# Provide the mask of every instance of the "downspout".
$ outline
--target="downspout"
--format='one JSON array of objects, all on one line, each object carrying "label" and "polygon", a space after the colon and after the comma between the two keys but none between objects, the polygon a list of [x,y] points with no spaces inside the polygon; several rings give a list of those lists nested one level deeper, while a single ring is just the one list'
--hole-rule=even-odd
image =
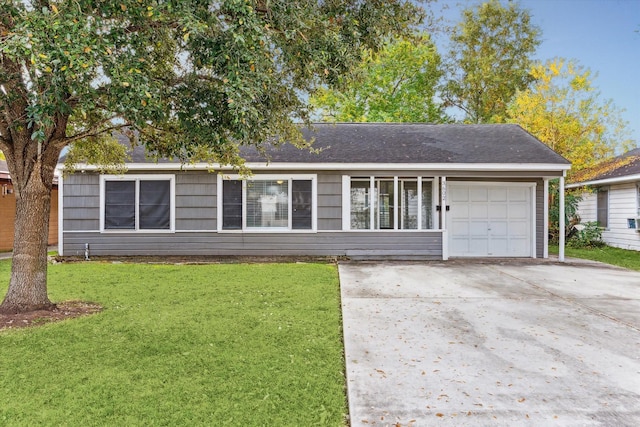
[{"label": "downspout", "polygon": [[565,177],[566,171],[563,171],[562,177],[560,177],[559,186],[559,213],[558,217],[559,223],[559,254],[558,259],[561,263],[565,261],[565,195]]}]

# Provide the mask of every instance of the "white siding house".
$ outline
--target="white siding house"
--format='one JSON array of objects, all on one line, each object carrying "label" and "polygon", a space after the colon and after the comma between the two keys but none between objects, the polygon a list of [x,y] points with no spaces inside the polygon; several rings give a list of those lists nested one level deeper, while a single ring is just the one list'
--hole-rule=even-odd
[{"label": "white siding house", "polygon": [[583,189],[582,198],[577,211],[582,223],[596,221],[602,226],[602,238],[609,246],[640,251],[640,149],[635,149],[615,159],[612,164],[621,163],[619,167],[611,168],[589,180],[569,184],[566,188],[578,188]]}]

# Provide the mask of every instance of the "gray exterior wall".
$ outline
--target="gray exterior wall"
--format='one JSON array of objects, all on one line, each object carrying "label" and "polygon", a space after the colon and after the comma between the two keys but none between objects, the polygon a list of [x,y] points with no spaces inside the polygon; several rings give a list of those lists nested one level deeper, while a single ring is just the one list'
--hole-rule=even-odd
[{"label": "gray exterior wall", "polygon": [[[544,195],[543,180],[524,173],[497,174],[479,173],[472,178],[469,173],[400,171],[346,171],[317,172],[317,232],[258,233],[244,232],[217,232],[217,174],[204,171],[170,171],[130,172],[134,175],[153,173],[175,175],[175,232],[100,233],[100,179],[98,174],[89,172],[72,174],[63,179],[63,255],[84,255],[84,244],[89,243],[92,255],[303,255],[366,257],[370,256],[435,259],[442,259],[442,233],[438,231],[342,231],[342,175],[361,176],[422,176],[426,178],[445,175],[449,181],[459,180],[521,182],[536,182],[536,256],[542,257],[544,252]],[[296,172],[288,171],[281,173],[289,175]],[[279,171],[268,171],[275,175]]]},{"label": "gray exterior wall", "polygon": [[442,233],[435,231],[422,232],[388,232],[380,233],[358,232],[279,233],[218,233],[214,232],[192,233],[107,233],[88,232],[66,233],[64,243],[64,256],[84,256],[85,243],[89,243],[91,256],[182,255],[199,255],[204,256],[239,255],[258,256],[277,255],[300,256],[304,255],[321,256],[347,256],[355,258],[369,256],[435,259],[442,259]]}]

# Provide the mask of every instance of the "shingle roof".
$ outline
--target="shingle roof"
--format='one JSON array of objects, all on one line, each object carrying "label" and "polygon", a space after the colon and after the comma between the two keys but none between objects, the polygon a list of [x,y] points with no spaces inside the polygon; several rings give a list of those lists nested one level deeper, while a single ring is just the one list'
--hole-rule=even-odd
[{"label": "shingle roof", "polygon": [[[313,152],[286,144],[278,146],[265,145],[267,158],[251,146],[241,146],[241,155],[248,163],[266,163],[355,164],[544,164],[569,168],[570,163],[516,124],[436,124],[376,123],[315,123],[311,129],[302,128],[306,140],[314,138]],[[132,163],[149,163],[157,161],[148,159],[142,146],[137,146],[130,154]],[[129,145],[128,140],[122,135],[118,135],[121,143]],[[166,159],[159,159],[158,163],[174,163]]]},{"label": "shingle roof", "polygon": [[[640,175],[640,148],[636,148],[612,159],[604,162],[588,170],[582,171],[574,178],[575,183],[570,186],[578,186],[583,183],[595,183],[599,181],[611,179],[622,178],[629,176]],[[589,178],[584,179],[585,176]]]},{"label": "shingle roof", "polygon": [[[306,139],[315,138],[313,149],[320,149],[318,154],[286,144],[276,147],[266,146],[270,163],[421,163],[436,164],[440,163],[539,164],[570,165],[568,161],[553,151],[519,126],[511,124],[468,125],[464,124],[425,124],[347,123],[331,124],[322,123],[313,125],[313,129],[302,129]],[[254,148],[241,146],[241,155],[249,162],[264,162],[268,160]],[[132,157],[133,162],[145,162],[144,152],[137,148]]]}]

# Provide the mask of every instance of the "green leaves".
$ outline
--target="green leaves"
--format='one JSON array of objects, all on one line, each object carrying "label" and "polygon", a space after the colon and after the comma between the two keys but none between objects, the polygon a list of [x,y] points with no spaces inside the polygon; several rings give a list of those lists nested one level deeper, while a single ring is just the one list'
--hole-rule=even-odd
[{"label": "green leaves", "polygon": [[448,66],[448,80],[443,87],[443,95],[446,105],[460,109],[465,115],[465,121],[474,123],[504,122],[507,106],[517,91],[525,89],[531,81],[528,71],[532,62],[531,57],[540,43],[540,30],[532,24],[530,13],[513,2],[503,6],[499,0],[491,0],[463,11],[463,20],[453,30],[451,36],[450,62]]},{"label": "green leaves", "polygon": [[340,87],[334,89],[320,88],[311,99],[311,103],[320,109],[324,120],[331,120],[351,122],[424,122],[439,123],[447,120],[439,104],[435,100],[435,90],[442,73],[440,66],[440,58],[433,43],[426,34],[414,39],[396,39],[385,44],[381,51],[364,50],[360,64],[353,73],[339,79]]},{"label": "green leaves", "polygon": [[[294,120],[309,120],[304,97],[322,83],[336,83],[339,74],[348,70],[359,60],[358,46],[365,46],[376,50],[388,34],[404,32],[421,18],[422,12],[409,2],[393,1],[374,3],[345,1],[319,5],[312,2],[252,2],[241,0],[226,0],[213,4],[198,2],[143,3],[137,0],[58,2],[36,8],[27,7],[23,1],[4,1],[0,20],[4,36],[0,51],[3,56],[0,84],[10,87],[17,103],[7,104],[2,108],[25,109],[26,114],[16,113],[34,140],[46,143],[58,125],[65,125],[63,136],[70,143],[80,138],[95,136],[121,126],[137,129],[140,140],[159,155],[179,155],[182,159],[209,146],[211,156],[228,159],[229,145],[244,143],[260,144],[274,135],[294,135]],[[17,123],[10,123],[8,128],[18,130]],[[9,142],[18,135],[7,135]]]}]

